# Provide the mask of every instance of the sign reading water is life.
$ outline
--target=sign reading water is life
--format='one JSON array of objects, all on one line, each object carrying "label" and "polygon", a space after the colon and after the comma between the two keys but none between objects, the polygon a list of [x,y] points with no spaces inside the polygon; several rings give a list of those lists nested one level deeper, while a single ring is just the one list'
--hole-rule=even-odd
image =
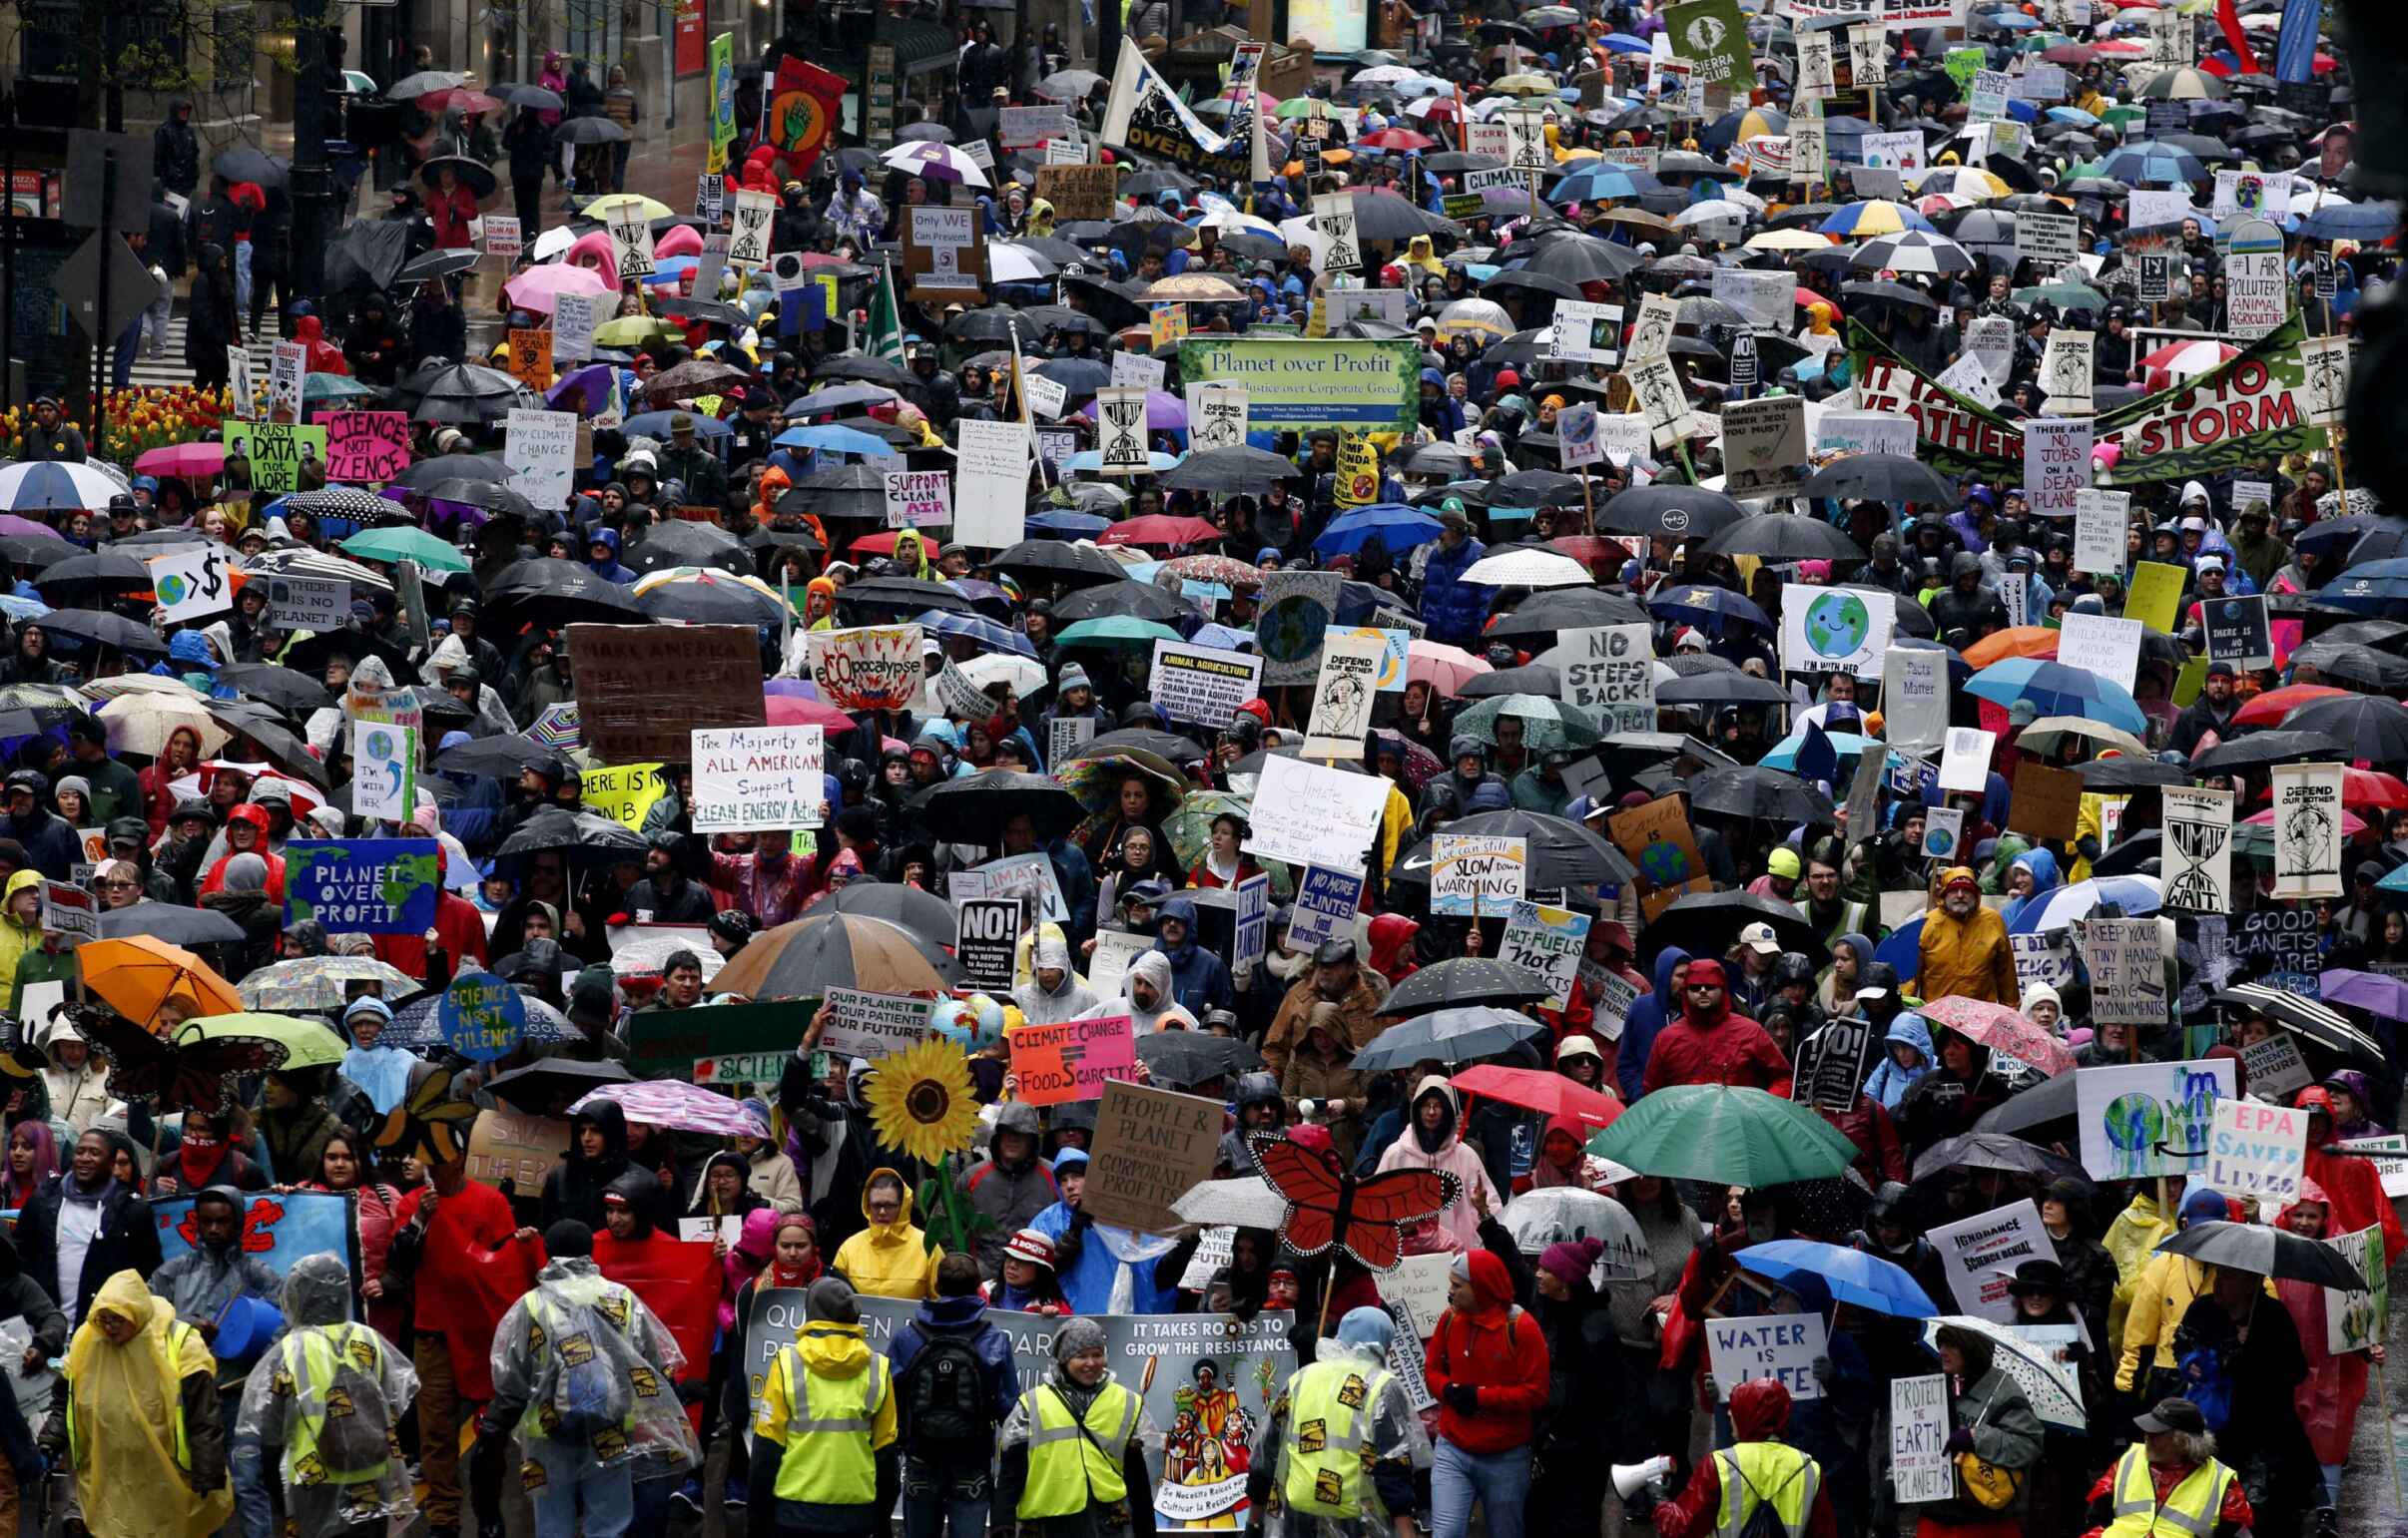
[{"label": "sign reading water is life", "polygon": [[516,1046],[525,1029],[526,1003],[516,989],[488,971],[469,971],[456,978],[444,994],[439,1011],[439,1023],[447,1046],[474,1062],[491,1062],[505,1055]]}]

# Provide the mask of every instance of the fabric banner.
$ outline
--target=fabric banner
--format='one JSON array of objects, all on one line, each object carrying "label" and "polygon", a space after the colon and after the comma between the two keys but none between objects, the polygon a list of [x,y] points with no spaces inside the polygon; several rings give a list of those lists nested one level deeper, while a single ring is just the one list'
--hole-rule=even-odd
[{"label": "fabric banner", "polygon": [[[2121,456],[2107,473],[2118,485],[2211,476],[2253,466],[2262,460],[2326,448],[2327,432],[2309,421],[2303,324],[2296,312],[2246,349],[2204,373],[2095,418],[2095,446],[2117,445]],[[1974,474],[2015,484],[2023,472],[2023,432],[2016,423],[1948,389],[1892,351],[1869,330],[1852,320],[1848,339],[1862,408],[1908,416],[1917,423],[1919,456],[1946,475]]]},{"label": "fabric banner", "polygon": [[808,179],[812,167],[835,131],[844,97],[851,88],[844,77],[792,56],[780,60],[775,89],[765,113],[764,137],[787,157],[794,177]]},{"label": "fabric banner", "polygon": [[[245,1254],[263,1261],[281,1277],[304,1256],[325,1253],[341,1256],[356,1273],[357,1255],[352,1198],[344,1194],[296,1192],[288,1193],[260,1192],[245,1196],[240,1245]],[[163,1262],[194,1251],[199,1241],[193,1199],[153,1201],[149,1207],[158,1227]],[[295,1173],[278,1171],[277,1179],[292,1180]]]},{"label": "fabric banner", "polygon": [[723,1264],[711,1245],[682,1242],[657,1233],[637,1242],[621,1242],[605,1231],[593,1235],[593,1259],[604,1277],[625,1285],[635,1292],[669,1329],[685,1359],[678,1381],[707,1379],[717,1323],[717,1306],[723,1280]]},{"label": "fabric banner", "polygon": [[1152,160],[1165,161],[1191,174],[1210,172],[1226,183],[1249,184],[1255,179],[1249,146],[1239,145],[1205,127],[1142,54],[1134,37],[1123,37],[1101,134],[1106,143],[1125,146]]}]

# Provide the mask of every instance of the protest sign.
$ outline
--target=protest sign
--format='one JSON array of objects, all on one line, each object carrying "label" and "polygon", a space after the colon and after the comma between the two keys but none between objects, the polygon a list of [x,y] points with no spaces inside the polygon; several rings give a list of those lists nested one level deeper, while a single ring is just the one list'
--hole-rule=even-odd
[{"label": "protest sign", "polygon": [[957,903],[966,898],[993,898],[1032,901],[1036,912],[1047,921],[1066,924],[1069,914],[1050,858],[1041,851],[993,859],[971,869],[952,871],[947,878],[947,893]]},{"label": "protest sign", "polygon": [[2028,419],[2023,425],[2023,455],[2025,480],[2033,512],[2044,517],[2071,517],[2077,513],[2079,492],[2088,484],[2094,434],[2093,425],[2088,417],[2051,416]]},{"label": "protest sign", "polygon": [[1145,1087],[1115,1079],[1105,1082],[1093,1134],[1082,1209],[1097,1221],[1142,1233],[1169,1233],[1181,1225],[1170,1207],[1193,1186],[1212,1177],[1224,1118],[1222,1102]]},{"label": "protest sign", "polygon": [[1961,356],[1938,376],[1937,383],[1988,408],[1996,409],[2002,398],[1997,384],[1978,358],[1969,353]]},{"label": "protest sign", "polygon": [[291,423],[299,421],[303,402],[303,382],[306,370],[307,347],[301,342],[280,340],[273,343],[269,388],[268,415],[272,422]]},{"label": "protest sign", "polygon": [[475,1062],[492,1062],[515,1049],[526,1026],[526,1000],[514,987],[487,971],[472,969],[456,976],[443,993],[437,1015],[443,1039],[448,1048]]},{"label": "protest sign", "polygon": [[1900,1505],[1949,1501],[1956,1497],[1956,1467],[1947,1445],[1951,1432],[1947,1377],[1937,1373],[1892,1379],[1890,1385],[1890,1463],[1894,1497]]},{"label": "protest sign", "polygon": [[1053,1023],[1023,1025],[1009,1033],[1008,1042],[1016,1099],[1039,1107],[1099,1099],[1108,1081],[1133,1079],[1136,1064],[1132,1017],[1123,1014]]},{"label": "protest sign", "polygon": [[2134,688],[2144,627],[2138,620],[2073,612],[2065,615],[2059,637],[2058,661],[2062,666],[2080,672],[2089,672],[2116,683],[2128,696]]},{"label": "protest sign", "polygon": [[489,213],[481,216],[482,247],[485,255],[502,258],[505,264],[515,259],[523,251],[523,233],[520,220],[515,216],[503,216]]},{"label": "protest sign", "polygon": [[324,429],[327,480],[355,484],[380,484],[395,479],[409,464],[409,419],[405,412],[362,410],[320,410],[312,420]]},{"label": "protest sign", "polygon": [[1025,536],[1028,479],[1031,462],[1030,428],[1019,422],[981,422],[966,420],[959,421],[955,473],[959,496],[953,510],[954,544],[997,551],[1019,543]]},{"label": "protest sign", "polygon": [[286,927],[314,919],[330,933],[421,935],[433,925],[443,869],[443,851],[437,840],[410,838],[360,838],[336,840],[291,840],[286,846]]},{"label": "protest sign", "polygon": [[632,1017],[628,1026],[629,1070],[641,1077],[677,1077],[699,1085],[733,1087],[742,1084],[775,1086],[786,1064],[795,1058],[798,1034],[795,1010],[789,1002],[766,1004],[713,1005],[684,1010],[651,1010]]},{"label": "protest sign", "polygon": [[1156,639],[1149,682],[1149,698],[1173,723],[1190,723],[1218,729],[1225,727],[1239,708],[1260,694],[1264,662],[1261,656]]},{"label": "protest sign", "polygon": [[1093,739],[1097,724],[1093,716],[1054,716],[1047,722],[1046,767],[1056,773],[1087,743]]},{"label": "protest sign", "polygon": [[590,357],[594,349],[593,333],[597,322],[595,295],[563,292],[555,300],[552,333],[555,362],[577,362]]},{"label": "protest sign", "polygon": [[2196,1175],[2204,1165],[2216,1103],[2235,1094],[2235,1063],[2228,1059],[2201,1059],[2177,1062],[2088,1067],[2076,1069],[2080,1161],[2095,1181],[2138,1179],[2162,1174]]},{"label": "protest sign", "polygon": [[2226,1198],[2255,1199],[2268,1211],[2298,1199],[2304,1174],[2304,1153],[2309,1113],[2304,1109],[2277,1106],[2250,1099],[2222,1099],[2214,1107],[2204,1182]]},{"label": "protest sign", "polygon": [[2163,872],[2162,906],[2195,912],[2227,913],[2231,906],[2231,854],[2234,793],[2231,789],[2165,785],[2160,790],[2162,809],[2161,865]]},{"label": "protest sign", "polygon": [[1199,451],[1243,445],[1248,429],[1248,389],[1243,383],[1220,381],[1188,382],[1184,386],[1193,451]]},{"label": "protest sign", "polygon": [[1706,875],[1704,863],[1695,843],[1683,800],[1678,795],[1666,794],[1643,805],[1615,811],[1608,818],[1609,837],[1638,870],[1644,881],[1659,889],[1676,888]]},{"label": "protest sign", "polygon": [[1963,807],[1934,806],[1926,809],[1921,856],[1945,865],[1959,862],[1962,832],[1966,811]]},{"label": "protest sign", "polygon": [[1008,990],[1013,984],[1015,950],[1021,926],[1022,906],[1018,899],[970,898],[955,901],[957,928],[956,958],[964,987]]},{"label": "protest sign", "polygon": [[568,1120],[534,1116],[500,1105],[481,1112],[474,1120],[466,1151],[466,1173],[470,1179],[495,1188],[508,1179],[519,1192],[540,1191],[545,1180],[569,1150],[571,1130]]},{"label": "protest sign", "polygon": [[1323,941],[1351,934],[1353,921],[1359,912],[1365,884],[1364,872],[1313,865],[1307,866],[1298,882],[1285,948],[1299,954],[1311,953]]},{"label": "protest sign", "polygon": [[613,266],[620,281],[648,276],[655,272],[656,260],[654,233],[640,201],[632,200],[614,207],[606,224],[613,249]]},{"label": "protest sign", "polygon": [[170,623],[195,620],[233,608],[233,586],[230,574],[230,554],[226,547],[215,543],[148,558],[146,563],[161,616]]},{"label": "protest sign", "polygon": [[2254,980],[2274,988],[2312,998],[2320,998],[2321,942],[2317,917],[2312,908],[2277,905],[2259,907],[2238,916],[2238,926],[2229,935],[2236,957],[2251,964]]},{"label": "protest sign", "polygon": [[[1344,579],[1336,572],[1281,570],[1267,575],[1260,591],[1255,629],[1255,651],[1261,660],[1258,684],[1274,686],[1309,684],[1317,680],[1322,642],[1337,623]],[[1217,727],[1227,724],[1225,716],[1205,724]]]},{"label": "protest sign", "polygon": [[1871,1023],[1859,1017],[1834,1017],[1801,1044],[1795,1084],[1799,1101],[1820,1108],[1844,1112],[1854,1110],[1875,1044]]},{"label": "protest sign", "polygon": [[86,941],[100,939],[99,912],[96,895],[86,887],[66,882],[43,880],[40,928],[46,934],[59,936],[71,948]]},{"label": "protest sign", "polygon": [[1997,738],[1995,733],[1972,728],[1950,728],[1946,734],[1938,780],[1940,789],[1981,793],[1986,791],[1989,771]]},{"label": "protest sign", "polygon": [[549,389],[553,382],[554,345],[549,328],[513,327],[507,331],[507,371],[530,389],[540,393]]},{"label": "protest sign", "polygon": [[2018,763],[2012,786],[2008,825],[2013,830],[2051,839],[2073,840],[2078,834],[2079,810],[2083,787],[2080,775],[2074,771],[2055,769],[2026,756]]},{"label": "protest sign", "polygon": [[1898,749],[1934,749],[1944,744],[1950,705],[1948,666],[1949,654],[1943,650],[1897,648],[1885,652],[1882,663],[1882,697],[1888,742]]},{"label": "protest sign", "polygon": [[[1726,493],[1735,498],[1765,498],[1789,494],[1801,484],[1808,453],[1804,398],[1792,394],[1745,400],[1725,400],[1720,415]],[[1785,282],[1791,281],[1787,273],[1774,273]]]},{"label": "protest sign", "polygon": [[1563,360],[1612,365],[1620,360],[1623,306],[1566,299],[1556,301],[1549,341],[1550,355]]},{"label": "protest sign", "polygon": [[2003,1323],[2016,1321],[2015,1301],[2006,1288],[2018,1266],[2028,1260],[2055,1260],[2055,1249],[2033,1201],[2029,1198],[1932,1230],[1929,1239],[1940,1256],[1957,1311]]},{"label": "protest sign", "polygon": [[[2055,327],[2048,335],[2038,382],[2043,392],[2042,410],[2053,416],[2089,417],[2095,410],[2092,386],[2097,333]],[[2027,457],[2031,453],[2027,439]]]},{"label": "protest sign", "polygon": [[2244,671],[2270,667],[2274,661],[2266,599],[2262,594],[2202,600],[2200,606],[2205,631],[2206,653],[2211,662],[2225,663]]},{"label": "protest sign", "polygon": [[952,522],[951,472],[942,470],[924,471],[889,471],[885,473],[885,528],[944,527]]},{"label": "protest sign", "polygon": [[1556,906],[1535,904],[1525,900],[1514,902],[1497,954],[1499,960],[1526,971],[1548,983],[1549,993],[1541,1007],[1559,1011],[1568,1007],[1568,999],[1577,978],[1585,940],[1593,921],[1592,916]]},{"label": "protest sign", "polygon": [[1234,889],[1237,900],[1236,918],[1229,959],[1232,973],[1245,976],[1267,957],[1270,908],[1268,874],[1258,874],[1240,880]]},{"label": "protest sign", "polygon": [[419,731],[382,722],[355,721],[351,722],[351,751],[353,762],[352,810],[356,816],[401,821],[415,814],[415,780]]},{"label": "protest sign", "polygon": [[691,733],[692,829],[696,834],[819,827],[827,818],[824,728],[816,725],[697,729]]},{"label": "protest sign", "polygon": [[1641,623],[1580,628],[1560,633],[1558,672],[1562,701],[1595,716],[1606,733],[1654,731],[1656,717],[1654,667],[1650,627]]},{"label": "protest sign", "polygon": [[2242,1064],[2251,1094],[2282,1099],[2315,1081],[2294,1038],[2286,1031],[2277,1029],[2271,1036],[2241,1047]]},{"label": "protest sign", "polygon": [[633,626],[578,624],[567,627],[567,648],[575,660],[584,747],[603,763],[619,766],[686,761],[695,727],[759,726],[765,723],[760,642],[753,626]]},{"label": "protest sign", "polygon": [[2141,560],[2133,564],[2124,609],[2124,618],[2145,628],[2170,633],[2175,630],[2182,595],[2187,585],[2187,573],[2182,566]]},{"label": "protest sign", "polygon": [[2071,943],[2067,930],[2009,935],[2010,946],[2015,962],[2019,996],[2037,983],[2061,989],[2073,983],[2074,971]]},{"label": "protest sign", "polygon": [[1378,676],[1387,652],[1385,637],[1342,631],[1325,637],[1319,676],[1313,688],[1311,714],[1302,753],[1309,759],[1361,761],[1372,712],[1378,696]]},{"label": "protest sign", "polygon": [[1812,1370],[1815,1359],[1828,1355],[1826,1325],[1819,1314],[1809,1313],[1705,1319],[1710,1368],[1724,1403],[1728,1403],[1733,1390],[1742,1382],[1766,1378],[1781,1382],[1793,1400],[1821,1399],[1824,1389]]},{"label": "protest sign", "polygon": [[826,1013],[816,1049],[844,1057],[858,1057],[876,1061],[927,1038],[930,1001],[921,998],[831,987],[825,994]]},{"label": "protest sign", "polygon": [[2371,1226],[2325,1241],[2370,1283],[2369,1289],[2325,1289],[2326,1345],[2332,1353],[2363,1351],[2388,1341],[2388,1258],[2381,1227]]},{"label": "protest sign", "polygon": [[344,579],[289,576],[280,572],[251,578],[266,581],[270,600],[267,620],[273,628],[295,632],[325,632],[337,629],[349,620],[350,584]]},{"label": "protest sign", "polygon": [[2075,501],[2075,538],[2074,563],[2075,569],[2089,575],[2120,574],[2126,555],[2126,527],[2131,493],[2105,490],[2086,486],[2077,490]]},{"label": "protest sign", "polygon": [[1053,164],[1038,166],[1035,197],[1052,204],[1058,220],[1065,222],[1110,220],[1116,198],[1117,179],[1122,168],[1117,165]]},{"label": "protest sign", "polygon": [[2389,1134],[2337,1141],[2333,1147],[2369,1161],[2380,1179],[2385,1196],[2389,1198],[2408,1196],[2408,1135]]},{"label": "protest sign", "polygon": [[900,711],[911,709],[923,687],[923,632],[917,624],[805,632],[809,672],[823,699],[846,711]]},{"label": "protest sign", "polygon": [[1862,678],[1880,678],[1895,619],[1894,594],[1863,589],[1824,587],[1800,583],[1783,583],[1780,658],[1785,671],[1817,675],[1847,670]]},{"label": "protest sign", "polygon": [[2166,1019],[2169,1005],[2164,985],[2162,932],[2157,918],[2152,917],[2076,919],[2073,926],[2075,944],[2091,976],[2093,1014],[2099,1022],[2155,1026]]},{"label": "protest sign", "polygon": [[565,505],[573,488],[578,419],[575,413],[515,408],[508,409],[505,421],[504,461],[510,473],[509,487],[527,498],[540,510],[557,510]]},{"label": "protest sign", "polygon": [[1435,915],[1508,917],[1524,896],[1528,841],[1520,836],[1439,832],[1433,839],[1431,875],[1431,910]]},{"label": "protest sign", "polygon": [[1153,948],[1153,937],[1148,934],[1099,927],[1095,936],[1095,948],[1088,959],[1087,974],[1090,988],[1100,999],[1111,1001],[1121,998],[1126,970],[1136,957]]},{"label": "protest sign", "polygon": [[292,492],[300,490],[303,465],[314,462],[322,465],[327,429],[318,425],[301,426],[291,422],[223,423],[221,431],[226,450],[226,479],[230,485],[241,486],[247,476],[250,490],[262,492]]},{"label": "protest sign", "polygon": [[2271,769],[2273,799],[2274,895],[2278,900],[2342,895],[2344,888],[2341,872],[2344,766],[2337,764],[2275,764]]},{"label": "protest sign", "polygon": [[1298,865],[1317,864],[1336,869],[1362,869],[1390,789],[1380,776],[1352,773],[1280,756],[1269,756],[1258,782],[1244,849],[1261,857]]},{"label": "protest sign", "polygon": [[[241,1194],[240,1252],[244,1258],[261,1262],[281,1278],[289,1273],[296,1262],[309,1255],[334,1254],[355,1268],[359,1260],[354,1211],[356,1197],[349,1193],[286,1191]],[[201,1247],[194,1199],[154,1199],[149,1205],[149,1216],[156,1224],[162,1263],[189,1255]]]}]

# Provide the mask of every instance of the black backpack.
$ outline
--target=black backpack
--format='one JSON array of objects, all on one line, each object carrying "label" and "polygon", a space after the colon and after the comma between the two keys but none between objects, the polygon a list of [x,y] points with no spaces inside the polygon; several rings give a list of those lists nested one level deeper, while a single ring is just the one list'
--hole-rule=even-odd
[{"label": "black backpack", "polygon": [[906,1370],[906,1433],[913,1449],[960,1449],[991,1444],[995,1428],[989,1409],[983,1366],[968,1336],[929,1332]]},{"label": "black backpack", "polygon": [[316,1443],[319,1458],[338,1483],[367,1478],[379,1473],[390,1460],[391,1413],[378,1376],[381,1348],[358,1327],[345,1325],[322,1331],[333,1351],[332,1370],[323,1395],[324,1412]]}]

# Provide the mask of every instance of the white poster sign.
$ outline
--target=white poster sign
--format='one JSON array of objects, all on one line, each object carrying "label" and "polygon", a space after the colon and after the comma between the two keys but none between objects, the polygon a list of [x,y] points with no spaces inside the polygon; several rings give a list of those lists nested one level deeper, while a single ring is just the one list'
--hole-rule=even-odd
[{"label": "white poster sign", "polygon": [[2272,766],[2275,898],[2284,899],[2339,896],[2345,891],[2341,872],[2344,767],[2338,764],[2284,764]]},{"label": "white poster sign", "polygon": [[754,728],[697,729],[692,732],[693,806],[692,823],[694,833],[800,829],[818,826],[827,819],[824,728],[817,726],[775,726]]}]

